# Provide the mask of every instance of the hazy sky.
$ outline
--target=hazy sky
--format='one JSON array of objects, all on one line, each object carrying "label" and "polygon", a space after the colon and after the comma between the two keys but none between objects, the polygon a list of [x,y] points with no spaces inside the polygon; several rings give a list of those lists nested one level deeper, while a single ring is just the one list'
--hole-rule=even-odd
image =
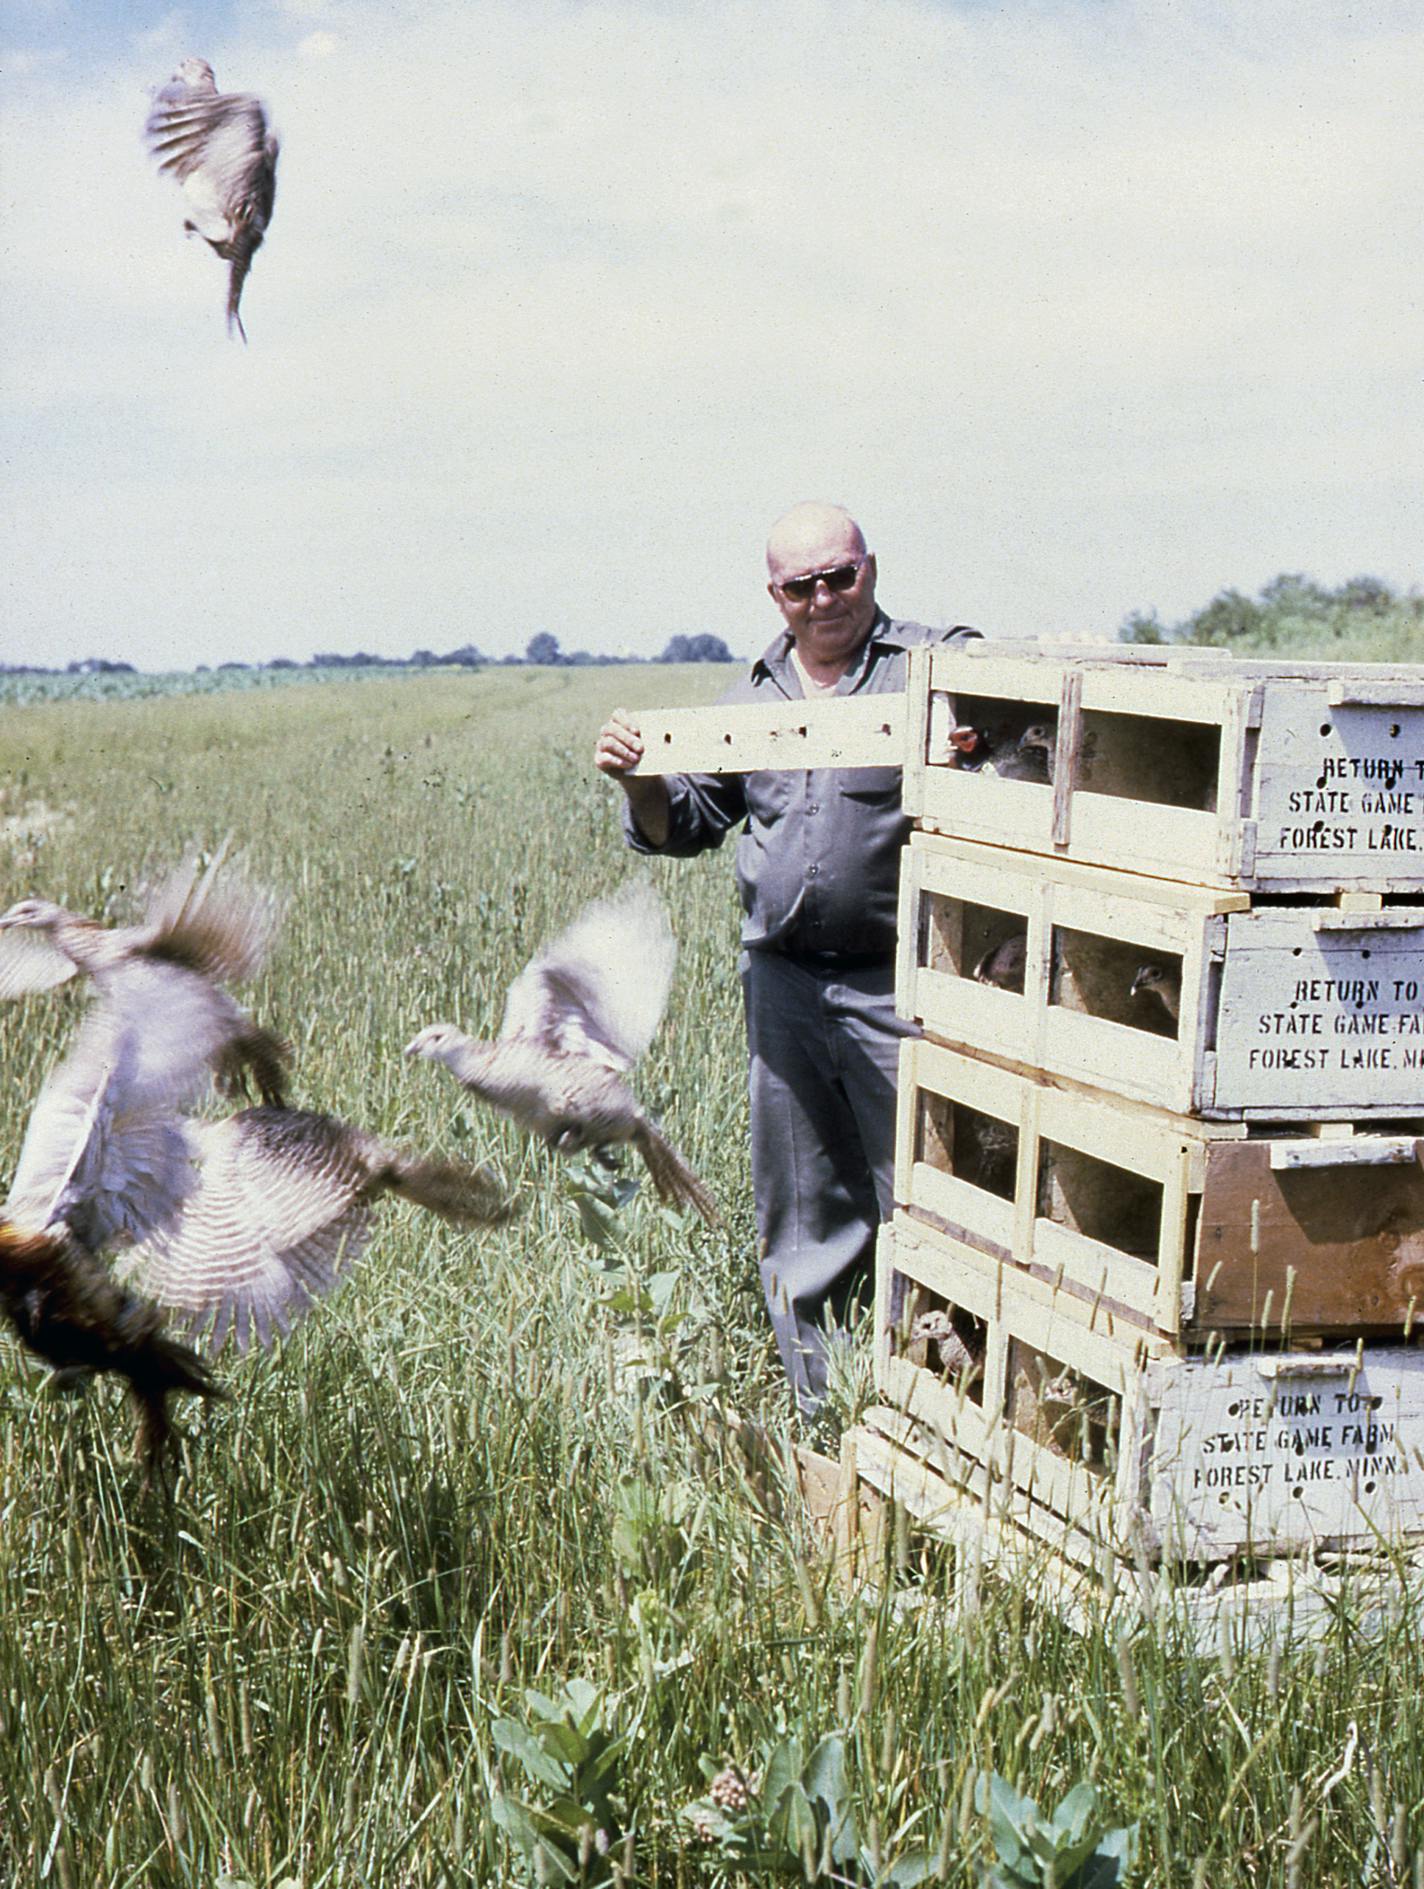
[{"label": "hazy sky", "polygon": [[[1424,5],[1268,0],[1061,0],[1000,6],[959,0],[764,0],[679,6],[651,0],[209,0],[173,9],[136,0],[0,0],[1,659],[53,663],[101,653],[152,668],[362,649],[396,655],[468,642],[502,655],[547,629],[567,648],[656,654],[671,633],[711,631],[751,653],[776,629],[760,559],[767,526],[793,500],[824,495],[850,505],[880,556],[881,599],[893,613],[1008,632],[1110,632],[1135,608],[1181,617],[1228,584],[1250,591],[1283,569],[1333,583],[1366,571],[1405,587],[1424,579],[1424,132]],[[208,57],[222,89],[260,92],[283,139],[275,218],[243,299],[249,348],[224,335],[225,266],[181,230],[181,196],[147,159],[140,134],[149,94],[189,52]]]}]

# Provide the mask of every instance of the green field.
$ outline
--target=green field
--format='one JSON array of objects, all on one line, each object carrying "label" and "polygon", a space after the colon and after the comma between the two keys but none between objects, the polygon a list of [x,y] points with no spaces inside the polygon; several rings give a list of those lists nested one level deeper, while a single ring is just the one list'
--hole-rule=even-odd
[{"label": "green field", "polygon": [[[1161,1886],[1424,1884],[1424,1653],[1413,1609],[1366,1636],[1348,1606],[1319,1642],[1267,1657],[1229,1645],[1197,1655],[1170,1622],[1073,1636],[1036,1602],[1033,1577],[956,1597],[947,1555],[912,1538],[868,1595],[839,1590],[770,1454],[734,1449],[712,1410],[730,1404],[781,1437],[789,1417],[754,1278],[731,858],[652,864],[682,946],[672,1007],[637,1084],[724,1206],[723,1232],[676,1220],[640,1193],[589,1238],[572,1170],[466,1099],[444,1072],[399,1058],[416,1026],[446,1017],[479,1034],[497,1025],[505,987],[540,941],[635,868],[588,754],[608,707],[711,699],[727,672],[647,666],[610,671],[518,668],[288,689],[11,707],[0,726],[0,904],[33,889],[97,916],[129,916],[141,876],[229,833],[291,903],[278,954],[248,1001],[296,1046],[295,1102],[336,1112],[406,1143],[492,1162],[520,1194],[521,1213],[495,1232],[458,1233],[395,1204],[348,1284],[273,1355],[224,1361],[230,1402],[183,1409],[183,1466],[172,1509],[143,1489],[117,1387],[63,1401],[5,1338],[0,1516],[0,1882],[77,1889],[562,1882],[710,1885],[752,1880],[975,1884],[994,1853],[974,1785],[993,1770],[1050,1809],[1080,1779],[1096,1783],[1104,1823],[1141,1825],[1133,1883]],[[817,1823],[770,1830],[760,1862],[699,1838],[684,1811],[727,1762],[788,1777],[832,1733],[808,1779],[855,1816],[855,1856]],[[3,1159],[12,1170],[30,1099],[74,1022],[74,999],[61,990],[3,1013]],[[563,1729],[546,1727],[530,1691],[569,1706]],[[863,1346],[841,1389],[845,1418],[865,1373]],[[592,1818],[610,1831],[607,1853],[578,1828]]]}]

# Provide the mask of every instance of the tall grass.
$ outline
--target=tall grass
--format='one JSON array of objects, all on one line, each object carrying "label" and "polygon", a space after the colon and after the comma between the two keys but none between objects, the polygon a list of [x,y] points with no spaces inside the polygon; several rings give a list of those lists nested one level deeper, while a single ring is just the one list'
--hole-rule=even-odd
[{"label": "tall grass", "polygon": [[[588,766],[594,728],[612,703],[707,699],[725,679],[707,670],[528,670],[208,698],[33,705],[0,728],[0,777],[9,810],[34,802],[63,815],[0,842],[0,901],[33,887],[97,915],[123,916],[144,873],[230,831],[292,900],[279,954],[250,1001],[297,1045],[297,1097],[405,1140],[494,1162],[521,1194],[522,1214],[494,1232],[458,1234],[394,1205],[352,1280],[276,1353],[227,1363],[228,1403],[184,1410],[183,1468],[172,1507],[141,1490],[119,1393],[103,1383],[78,1402],[51,1397],[16,1345],[0,1343],[0,1881],[94,1889],[451,1885],[529,1879],[493,1808],[527,1782],[491,1728],[579,1677],[601,1688],[609,1728],[627,1737],[616,1775],[620,1840],[586,1879],[709,1886],[743,1879],[677,1813],[704,1790],[703,1758],[751,1767],[787,1733],[845,1732],[858,1825],[884,1864],[923,1843],[949,1883],[972,1884],[987,1841],[972,1785],[989,1768],[1051,1804],[1080,1776],[1094,1778],[1113,1820],[1142,1822],[1140,1882],[1168,1886],[1419,1882],[1424,1832],[1421,1642],[1411,1607],[1368,1636],[1348,1604],[1321,1639],[1275,1654],[1193,1649],[1171,1619],[1073,1634],[1043,1605],[1033,1576],[959,1592],[949,1555],[923,1542],[869,1594],[841,1592],[771,1454],[745,1456],[707,1411],[720,1398],[782,1437],[788,1410],[760,1307],[745,1159],[744,1084],[730,859],[654,863],[682,945],[673,1005],[638,1084],[725,1206],[725,1232],[682,1223],[639,1194],[613,1250],[585,1240],[566,1172],[430,1068],[402,1066],[399,1047],[423,1021],[494,1026],[508,982],[541,939],[634,868],[617,835],[612,792]],[[73,1023],[75,998],[61,990],[0,1014],[5,1093],[0,1152],[12,1167],[30,1098]]]}]

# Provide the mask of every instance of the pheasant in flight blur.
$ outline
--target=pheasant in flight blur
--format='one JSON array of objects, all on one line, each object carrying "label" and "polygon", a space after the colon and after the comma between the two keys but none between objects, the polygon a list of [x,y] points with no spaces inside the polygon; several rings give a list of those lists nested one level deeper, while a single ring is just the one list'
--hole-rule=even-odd
[{"label": "pheasant in flight blur", "polygon": [[183,226],[186,232],[199,234],[230,267],[227,307],[227,330],[247,339],[239,313],[240,297],[253,255],[261,245],[273,211],[279,142],[271,129],[264,101],[251,93],[218,93],[212,66],[202,58],[187,58],[157,94],[145,128],[152,152],[162,171],[172,174],[183,189],[190,213]]},{"label": "pheasant in flight blur", "polygon": [[165,1332],[158,1308],[112,1276],[101,1257],[106,1250],[147,1238],[178,1216],[195,1183],[180,1112],[207,1091],[214,1072],[233,1074],[253,1064],[265,1086],[281,1085],[281,1046],[247,1017],[216,980],[253,971],[266,953],[276,916],[269,897],[221,872],[219,858],[200,876],[191,863],[159,887],[142,926],[108,930],[40,899],[22,901],[0,917],[0,997],[47,988],[83,970],[97,993],[67,1055],[45,1081],[30,1119],[9,1196],[0,1208],[0,1305],[21,1340],[62,1375],[114,1372],[126,1379],[139,1413],[139,1445],[151,1475],[160,1465],[170,1433],[167,1400],[177,1390],[210,1397],[221,1394],[199,1356]]},{"label": "pheasant in flight blur", "polygon": [[313,1300],[330,1292],[367,1243],[374,1206],[383,1193],[392,1192],[460,1226],[490,1224],[507,1217],[511,1205],[489,1171],[411,1155],[326,1114],[257,1106],[220,1121],[187,1121],[181,1126],[196,1182],[178,1212],[120,1260],[118,1272],[175,1313],[214,1355],[231,1335],[241,1350],[254,1338],[264,1347],[306,1313]]},{"label": "pheasant in flight blur", "polygon": [[138,925],[108,928],[44,899],[24,898],[0,916],[0,1000],[48,989],[80,973],[89,977],[99,997],[121,1005],[121,1014],[131,1028],[124,1042],[137,1061],[127,1078],[146,1099],[181,1107],[194,1098],[193,1067],[209,1066],[227,1094],[243,1094],[249,1071],[264,1103],[282,1103],[287,1049],[279,1038],[257,1025],[220,986],[251,977],[261,968],[274,938],[280,914],[277,901],[227,861],[223,846],[201,871],[192,857],[157,886]]},{"label": "pheasant in flight blur", "polygon": [[633,881],[615,896],[589,903],[566,930],[542,948],[509,988],[499,1038],[477,1042],[449,1023],[428,1025],[407,1046],[404,1054],[444,1063],[467,1089],[525,1125],[561,1153],[630,1142],[640,1153],[662,1201],[694,1209],[711,1225],[720,1219],[710,1191],[642,1109],[623,1075],[645,1051],[660,1022],[668,996],[676,949],[663,904],[651,887]]}]

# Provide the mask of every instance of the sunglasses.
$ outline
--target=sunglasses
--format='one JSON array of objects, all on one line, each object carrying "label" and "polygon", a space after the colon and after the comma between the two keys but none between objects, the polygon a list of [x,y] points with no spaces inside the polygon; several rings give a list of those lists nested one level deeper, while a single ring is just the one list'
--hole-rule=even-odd
[{"label": "sunglasses", "polygon": [[836,593],[845,593],[854,585],[866,560],[863,558],[854,562],[785,580],[776,586],[786,598],[796,601],[808,600],[813,594],[818,584],[824,583],[829,590]]}]

